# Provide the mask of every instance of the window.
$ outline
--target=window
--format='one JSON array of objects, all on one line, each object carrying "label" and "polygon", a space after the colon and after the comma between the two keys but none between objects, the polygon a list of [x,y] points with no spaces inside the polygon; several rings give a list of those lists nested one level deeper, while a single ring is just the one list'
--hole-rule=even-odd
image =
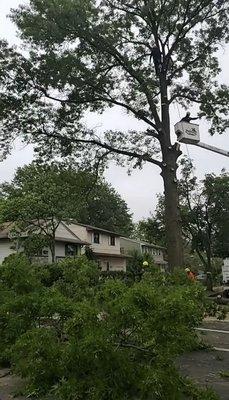
[{"label": "window", "polygon": [[101,243],[100,242],[100,234],[98,232],[94,232],[93,237],[93,242],[97,244]]},{"label": "window", "polygon": [[112,235],[110,237],[110,244],[111,246],[115,246],[115,237],[116,236]]},{"label": "window", "polygon": [[65,247],[65,256],[71,257],[75,257],[73,256],[77,255],[77,245],[73,244],[66,244]]},{"label": "window", "polygon": [[108,262],[106,262],[106,270],[109,271],[110,271],[110,263]]},{"label": "window", "polygon": [[125,254],[125,248],[124,247],[120,247],[120,252],[121,254]]}]

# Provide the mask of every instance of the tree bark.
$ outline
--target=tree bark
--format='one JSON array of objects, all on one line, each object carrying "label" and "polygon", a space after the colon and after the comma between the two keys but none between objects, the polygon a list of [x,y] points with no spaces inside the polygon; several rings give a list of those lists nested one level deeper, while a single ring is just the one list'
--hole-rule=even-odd
[{"label": "tree bark", "polygon": [[164,183],[165,205],[165,225],[167,244],[167,248],[169,264],[169,269],[172,270],[176,267],[183,267],[183,250],[182,229],[180,212],[179,207],[179,203],[177,183],[176,170],[176,162],[174,162],[173,157],[168,156],[164,158],[166,165],[163,169],[161,174],[163,178]]},{"label": "tree bark", "polygon": [[169,269],[172,270],[176,267],[182,267],[184,263],[183,256],[183,251],[182,228],[180,211],[179,206],[179,201],[177,179],[177,159],[182,154],[178,143],[172,145],[170,135],[170,121],[169,104],[167,96],[167,84],[165,76],[161,76],[160,80],[161,94],[161,118],[162,122],[160,138],[160,142],[162,153],[163,161],[161,174],[164,182],[165,212],[165,224]]},{"label": "tree bark", "polygon": [[52,263],[56,262],[55,261],[55,238],[54,240],[52,239],[51,238],[50,251],[51,251]]}]

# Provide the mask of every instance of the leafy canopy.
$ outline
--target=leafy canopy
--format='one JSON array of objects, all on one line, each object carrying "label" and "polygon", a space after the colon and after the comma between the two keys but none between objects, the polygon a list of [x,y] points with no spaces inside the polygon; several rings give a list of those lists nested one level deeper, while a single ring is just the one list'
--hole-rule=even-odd
[{"label": "leafy canopy", "polygon": [[127,283],[118,279],[109,279],[101,280],[97,266],[83,257],[76,260],[68,259],[61,263],[41,268],[30,264],[23,255],[13,255],[8,258],[0,269],[0,310],[1,356],[13,363],[16,372],[27,379],[28,393],[48,395],[56,399],[118,400],[135,398],[161,400],[185,399],[196,400],[210,399],[205,392],[192,386],[179,376],[173,361],[175,357],[196,345],[194,329],[200,322],[205,310],[203,289],[197,284],[191,284],[185,273],[173,274],[166,279],[152,269],[145,273],[141,282]]},{"label": "leafy canopy", "polygon": [[[12,12],[12,19],[17,25],[21,36],[30,51],[29,56],[25,57],[10,49],[5,42],[1,42],[0,55],[2,60],[0,71],[2,138],[3,153],[8,151],[12,141],[12,137],[22,133],[24,140],[36,143],[36,150],[43,156],[49,157],[54,154],[75,155],[84,163],[89,162],[95,157],[106,159],[114,156],[121,163],[126,156],[130,164],[138,166],[147,161],[162,167],[160,152],[160,145],[164,149],[164,136],[170,141],[167,122],[169,106],[176,101],[186,108],[194,103],[198,105],[200,112],[211,124],[210,133],[223,133],[229,125],[227,119],[229,94],[227,86],[218,84],[217,77],[220,70],[216,52],[224,42],[228,42],[228,2],[220,0],[133,0],[129,1],[111,0],[96,1],[92,0],[30,0],[28,5],[21,6]],[[142,131],[114,132],[112,129],[99,136],[92,130],[85,127],[82,119],[88,111],[103,112],[106,107],[118,106],[145,123]],[[162,67],[160,76],[156,75],[152,57],[154,44],[160,50]]]},{"label": "leafy canopy", "polygon": [[196,250],[201,257],[201,250],[206,255],[202,260],[205,265],[211,268],[211,257],[216,256],[223,258],[229,256],[227,233],[229,226],[229,175],[226,171],[222,171],[220,175],[211,174],[207,174],[202,182],[198,183],[192,161],[183,159],[182,164],[182,178],[180,182],[180,192],[182,217],[185,236],[190,240],[193,250]]},{"label": "leafy canopy", "polygon": [[[229,245],[228,239],[229,219],[229,174],[223,170],[218,176],[214,174],[207,174],[203,180],[199,182],[195,174],[195,170],[191,161],[185,158],[181,160],[181,176],[178,187],[179,191],[181,216],[182,220],[182,227],[184,238],[191,252],[196,252],[203,266],[207,270],[212,270],[214,262],[213,258],[218,257],[223,258],[228,257]],[[144,240],[150,241],[161,240],[161,244],[166,245],[163,196],[159,196],[155,213],[145,220],[139,221],[136,227],[136,234]]]},{"label": "leafy canopy", "polygon": [[1,211],[1,217],[2,221],[15,221],[20,229],[30,229],[31,234],[37,232],[37,227],[39,227],[39,233],[46,235],[55,231],[61,220],[75,219],[79,222],[93,225],[107,229],[113,230],[128,235],[132,232],[132,220],[129,211],[125,202],[114,189],[101,178],[94,173],[83,171],[79,171],[73,167],[67,167],[61,164],[39,165],[33,163],[29,165],[18,169],[12,182],[1,184],[0,193],[3,200]]}]

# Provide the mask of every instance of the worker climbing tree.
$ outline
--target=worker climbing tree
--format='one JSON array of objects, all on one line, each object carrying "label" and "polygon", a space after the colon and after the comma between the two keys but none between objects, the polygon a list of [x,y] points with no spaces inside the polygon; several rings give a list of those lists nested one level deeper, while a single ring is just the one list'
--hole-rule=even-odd
[{"label": "worker climbing tree", "polygon": [[153,59],[156,75],[159,76],[162,71],[163,60],[162,59],[162,54],[159,48],[155,44],[152,48],[151,56],[150,57],[150,61],[151,61],[153,57]]}]

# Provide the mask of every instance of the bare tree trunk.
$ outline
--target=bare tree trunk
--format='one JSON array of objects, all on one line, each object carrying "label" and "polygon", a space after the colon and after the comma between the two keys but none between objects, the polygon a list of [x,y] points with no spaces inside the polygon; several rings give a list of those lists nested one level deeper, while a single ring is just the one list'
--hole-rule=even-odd
[{"label": "bare tree trunk", "polygon": [[52,238],[51,240],[50,248],[51,252],[52,262],[53,264],[56,260],[55,259],[55,238],[54,241]]},{"label": "bare tree trunk", "polygon": [[177,186],[176,167],[176,163],[172,162],[168,157],[166,162],[167,166],[163,168],[161,176],[162,175],[164,183],[165,205],[165,227],[166,233],[169,267],[171,271],[176,267],[183,267],[183,252],[182,229],[180,211],[179,206],[178,191]]},{"label": "bare tree trunk", "polygon": [[165,227],[166,233],[169,268],[172,270],[176,267],[182,267],[184,262],[183,257],[183,250],[182,231],[181,218],[179,206],[179,201],[176,170],[177,172],[177,160],[181,153],[178,143],[172,146],[170,136],[170,125],[169,104],[167,96],[167,87],[166,78],[162,76],[160,80],[161,92],[161,106],[162,128],[160,137],[160,141],[163,159],[163,164],[161,173],[164,183],[165,207]]},{"label": "bare tree trunk", "polygon": [[211,257],[211,249],[209,245],[206,252],[207,256],[207,271],[205,272],[212,272],[212,264],[211,260],[212,262]]}]

